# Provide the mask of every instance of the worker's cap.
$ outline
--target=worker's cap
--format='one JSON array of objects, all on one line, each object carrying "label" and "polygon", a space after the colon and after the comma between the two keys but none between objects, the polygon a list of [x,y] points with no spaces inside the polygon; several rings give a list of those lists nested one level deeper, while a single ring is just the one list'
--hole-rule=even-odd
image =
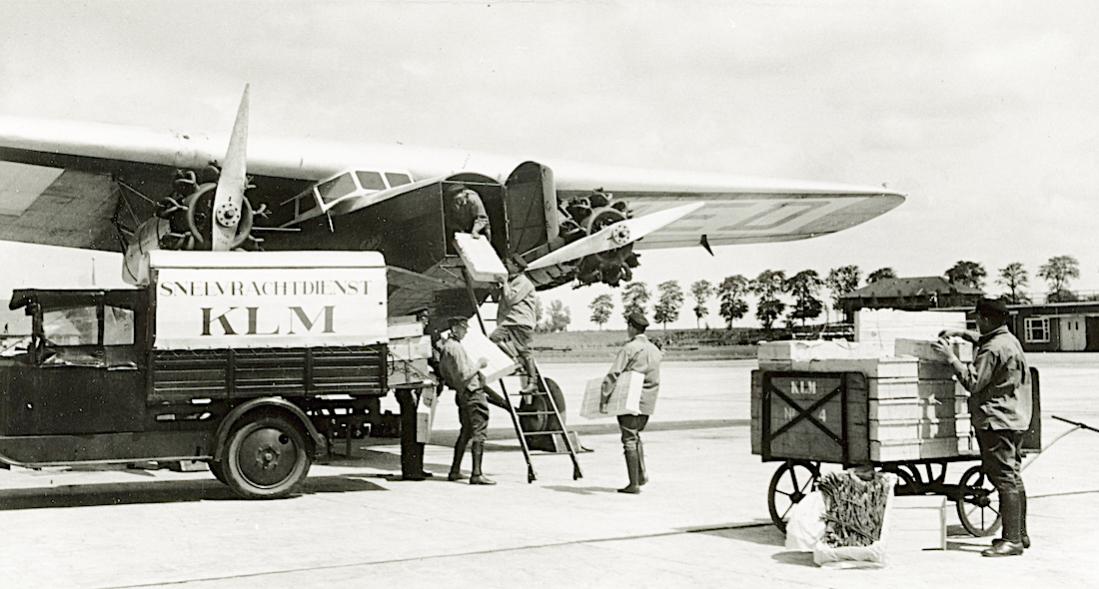
[{"label": "worker's cap", "polygon": [[1002,299],[981,298],[976,306],[976,313],[980,316],[992,319],[1005,319],[1010,315],[1006,304]]},{"label": "worker's cap", "polygon": [[448,325],[452,328],[458,326],[464,327],[468,327],[468,322],[467,318],[457,316],[448,318]]},{"label": "worker's cap", "polygon": [[632,311],[626,318],[628,324],[641,329],[648,328],[649,323],[642,312],[638,311]]},{"label": "worker's cap", "polygon": [[467,188],[464,184],[456,183],[447,183],[443,190],[443,194],[447,196],[452,196],[457,194],[467,189]]}]

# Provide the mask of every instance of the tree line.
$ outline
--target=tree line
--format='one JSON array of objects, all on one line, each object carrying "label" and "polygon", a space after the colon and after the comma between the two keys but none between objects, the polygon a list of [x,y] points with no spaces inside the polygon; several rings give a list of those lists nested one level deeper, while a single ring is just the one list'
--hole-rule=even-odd
[{"label": "tree line", "polygon": [[[710,314],[710,299],[716,298],[719,315],[729,329],[750,312],[748,297],[753,294],[756,299],[755,316],[764,328],[769,330],[784,316],[788,324],[799,322],[804,326],[807,321],[819,317],[825,310],[822,291],[828,288],[833,308],[838,308],[844,295],[860,287],[862,273],[856,264],[831,268],[823,278],[815,270],[807,269],[788,276],[783,270],[765,270],[752,280],[740,274],[725,277],[716,284],[704,279],[691,283],[689,289],[697,326]],[[655,296],[644,281],[629,282],[620,293],[622,317],[634,311],[646,313],[649,303],[653,303],[653,320],[665,328],[679,318],[686,295],[677,280],[658,283]],[[1053,256],[1038,269],[1037,276],[1048,283],[1047,302],[1079,301],[1079,296],[1068,288],[1072,280],[1079,277],[1079,263],[1072,255]],[[1008,291],[1001,297],[1007,302],[1015,304],[1032,302],[1026,290],[1029,285],[1029,274],[1021,263],[1013,262],[998,270],[996,282]],[[983,291],[988,272],[980,263],[961,259],[944,272],[944,277],[953,284],[970,286]],[[601,328],[610,320],[614,310],[614,300],[610,294],[600,294],[589,303],[591,321]],[[892,267],[883,267],[866,275],[866,284],[898,276]]]}]

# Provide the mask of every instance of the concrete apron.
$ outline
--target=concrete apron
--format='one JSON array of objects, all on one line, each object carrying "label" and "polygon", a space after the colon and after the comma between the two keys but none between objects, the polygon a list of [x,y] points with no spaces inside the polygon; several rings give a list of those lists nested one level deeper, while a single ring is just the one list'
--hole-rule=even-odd
[{"label": "concrete apron", "polygon": [[[748,452],[748,427],[682,428],[645,432],[650,483],[638,497],[614,492],[627,481],[617,434],[588,434],[582,441],[596,452],[580,455],[586,477],[572,482],[568,456],[536,457],[539,481],[528,486],[525,465],[513,439],[491,439],[485,457],[486,472],[501,484],[490,488],[445,481],[451,448],[439,444],[427,447],[426,462],[437,478],[419,483],[386,479],[400,470],[396,443],[361,444],[355,457],[315,466],[302,496],[282,501],[239,501],[208,474],[159,471],[58,473],[45,471],[0,472],[0,513],[5,531],[1,540],[7,577],[22,587],[107,587],[174,583],[202,587],[302,587],[397,582],[405,586],[661,586],[819,586],[824,587],[949,586],[1046,580],[1060,587],[1095,586],[1099,576],[1089,562],[1099,504],[1099,478],[1086,466],[1099,450],[1099,436],[1081,433],[1068,437],[1026,472],[1034,547],[1022,557],[986,560],[976,553],[989,542],[955,534],[947,551],[893,550],[889,567],[871,572],[815,568],[808,553],[785,552],[782,535],[768,522],[766,488],[777,464],[764,464]],[[493,411],[493,426],[506,423],[503,413]],[[453,440],[453,432],[440,434],[439,442]],[[1060,429],[1048,423],[1050,438]],[[954,481],[964,468],[955,466]]]}]

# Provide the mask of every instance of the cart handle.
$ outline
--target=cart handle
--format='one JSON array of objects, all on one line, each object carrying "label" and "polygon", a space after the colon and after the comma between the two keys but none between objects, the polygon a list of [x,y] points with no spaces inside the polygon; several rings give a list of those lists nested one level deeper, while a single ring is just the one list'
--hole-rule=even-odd
[{"label": "cart handle", "polygon": [[1053,415],[1052,418],[1075,426],[1078,428],[1086,429],[1094,432],[1099,433],[1099,429],[1090,426],[1084,423],[1080,422],[1073,421],[1059,416]]}]

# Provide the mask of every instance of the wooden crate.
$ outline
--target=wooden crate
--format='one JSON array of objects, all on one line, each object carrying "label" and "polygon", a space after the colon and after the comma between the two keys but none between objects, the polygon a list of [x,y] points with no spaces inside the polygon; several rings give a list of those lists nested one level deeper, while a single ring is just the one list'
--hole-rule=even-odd
[{"label": "wooden crate", "polygon": [[[848,463],[862,463],[868,461],[867,382],[863,375],[855,373],[815,373],[756,370],[752,374],[751,412],[752,417],[751,438],[752,452],[768,459],[803,459],[837,463],[843,463],[845,449]],[[838,442],[823,429],[803,415],[806,409],[832,394],[841,386],[846,386],[846,433],[843,420],[844,410],[840,395],[836,394],[815,409],[811,415],[842,441]],[[768,447],[764,447],[764,428],[773,434]],[[771,386],[781,394],[770,392],[766,385],[768,378]],[[784,395],[793,402],[793,406],[781,397]]]},{"label": "wooden crate", "polygon": [[874,399],[889,399],[914,398],[918,396],[920,380],[909,377],[901,378],[872,378],[868,379],[869,392],[869,398]]},{"label": "wooden crate", "polygon": [[910,398],[888,399],[869,399],[869,420],[918,420],[922,418],[923,414],[920,401],[916,396]]},{"label": "wooden crate", "polygon": [[921,430],[922,420],[918,419],[905,419],[883,420],[871,419],[869,423],[869,436],[871,441],[889,441],[919,439]]},{"label": "wooden crate", "polygon": [[[936,340],[919,339],[897,338],[894,344],[894,354],[898,356],[912,356],[925,361],[946,364],[945,359],[931,346]],[[955,355],[963,362],[971,362],[973,358],[973,347],[970,342],[952,339],[951,344]]]}]

